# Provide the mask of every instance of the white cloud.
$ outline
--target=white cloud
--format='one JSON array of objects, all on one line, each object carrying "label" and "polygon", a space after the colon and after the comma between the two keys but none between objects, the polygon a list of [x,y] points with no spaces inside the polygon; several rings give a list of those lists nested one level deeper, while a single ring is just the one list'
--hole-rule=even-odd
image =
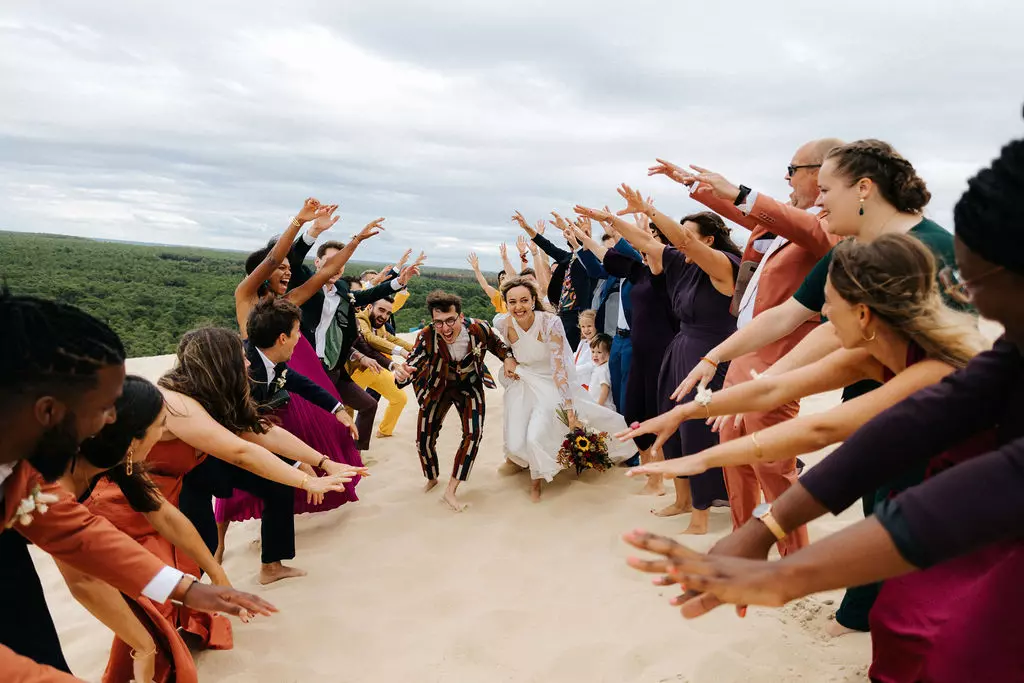
[{"label": "white cloud", "polygon": [[388,216],[388,233],[367,245],[358,258],[392,260],[409,243],[429,250],[434,265],[463,266],[466,251],[476,250],[489,268],[497,267],[497,244],[517,237],[507,217],[517,208],[533,218],[580,203],[617,204],[614,187],[625,180],[655,195],[662,209],[678,215],[695,208],[676,185],[645,175],[655,155],[706,166],[779,197],[789,193],[781,176],[794,148],[808,139],[825,136],[886,138],[914,162],[934,193],[930,214],[945,225],[965,180],[1011,137],[1020,136],[1024,45],[1017,34],[1024,8],[1009,0],[969,8],[954,2],[861,3],[842,7],[818,2],[702,4],[682,3],[537,2],[493,3],[447,0],[425,3],[244,2],[94,3],[59,0],[49,3],[7,2],[0,9],[0,195],[0,228],[244,249],[256,248],[282,229],[307,194],[342,203],[343,237],[378,215]]}]

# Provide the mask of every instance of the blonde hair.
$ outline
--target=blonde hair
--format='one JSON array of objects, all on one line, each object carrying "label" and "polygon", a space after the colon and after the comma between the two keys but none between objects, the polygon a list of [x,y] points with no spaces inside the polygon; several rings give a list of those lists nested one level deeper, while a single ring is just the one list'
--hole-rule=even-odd
[{"label": "blonde hair", "polygon": [[578,318],[581,323],[585,320],[589,320],[592,322],[596,322],[597,313],[594,309],[582,310],[584,311],[579,312]]},{"label": "blonde hair", "polygon": [[972,315],[952,310],[942,301],[937,287],[936,261],[930,250],[915,237],[908,235],[883,235],[869,243],[846,240],[835,247],[829,271],[829,280],[838,294],[850,304],[863,304],[894,330],[907,337],[923,349],[928,357],[961,368],[989,345],[978,329],[976,320]]}]

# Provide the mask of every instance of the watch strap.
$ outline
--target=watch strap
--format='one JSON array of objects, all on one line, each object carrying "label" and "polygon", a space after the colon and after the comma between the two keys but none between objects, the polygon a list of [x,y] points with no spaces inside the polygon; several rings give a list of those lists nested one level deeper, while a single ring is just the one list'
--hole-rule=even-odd
[{"label": "watch strap", "polygon": [[739,206],[743,204],[751,192],[751,188],[741,184],[739,187],[739,192],[734,202],[734,206]]},{"label": "watch strap", "polygon": [[787,534],[774,517],[770,509],[757,517],[771,532],[775,536],[777,540],[783,540]]}]

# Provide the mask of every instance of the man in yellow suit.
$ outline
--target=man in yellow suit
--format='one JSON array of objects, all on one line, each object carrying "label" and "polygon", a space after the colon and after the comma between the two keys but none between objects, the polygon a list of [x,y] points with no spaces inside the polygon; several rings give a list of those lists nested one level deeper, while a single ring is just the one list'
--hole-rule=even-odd
[{"label": "man in yellow suit", "polygon": [[[378,300],[358,313],[357,320],[361,334],[373,348],[393,360],[393,367],[400,369],[404,368],[404,360],[412,349],[412,345],[387,331],[385,325],[393,313],[394,301],[389,297]],[[394,372],[382,368],[378,373],[371,369],[359,368],[351,372],[352,380],[363,389],[372,389],[381,395],[388,403],[377,432],[377,438],[386,438],[392,436],[398,420],[407,402],[406,393],[396,385]]]}]

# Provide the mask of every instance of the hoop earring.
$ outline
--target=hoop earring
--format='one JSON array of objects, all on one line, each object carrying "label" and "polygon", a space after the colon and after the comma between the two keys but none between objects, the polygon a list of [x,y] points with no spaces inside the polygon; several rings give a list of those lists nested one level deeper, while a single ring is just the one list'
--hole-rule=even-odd
[{"label": "hoop earring", "polygon": [[865,337],[863,331],[862,332],[862,337],[863,341],[868,342],[874,341],[876,337],[876,332],[872,332],[870,337]]},{"label": "hoop earring", "polygon": [[864,209],[864,198],[860,198],[860,203],[859,212],[858,212],[860,216],[863,216],[865,212]]},{"label": "hoop earring", "polygon": [[133,474],[133,455],[134,449],[130,448],[127,454],[127,458],[125,466],[126,472],[129,476]]}]

